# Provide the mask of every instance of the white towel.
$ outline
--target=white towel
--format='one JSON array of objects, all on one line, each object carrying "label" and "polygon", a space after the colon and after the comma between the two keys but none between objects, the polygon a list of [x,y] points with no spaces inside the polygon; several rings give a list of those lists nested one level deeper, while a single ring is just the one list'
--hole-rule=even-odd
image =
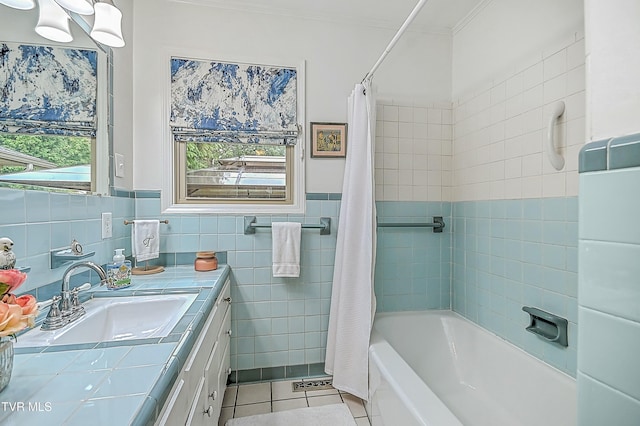
[{"label": "white towel", "polygon": [[301,227],[301,223],[281,222],[274,222],[272,225],[272,245],[273,277],[299,277],[300,271],[300,247]]},{"label": "white towel", "polygon": [[132,254],[136,259],[138,261],[144,261],[157,258],[159,257],[159,220],[135,220],[132,229]]}]

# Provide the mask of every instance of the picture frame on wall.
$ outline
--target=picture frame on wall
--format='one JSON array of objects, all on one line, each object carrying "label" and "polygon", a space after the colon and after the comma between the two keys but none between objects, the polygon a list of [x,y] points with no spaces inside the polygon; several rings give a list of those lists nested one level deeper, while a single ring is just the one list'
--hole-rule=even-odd
[{"label": "picture frame on wall", "polygon": [[347,123],[337,123],[315,122],[311,122],[310,127],[311,157],[316,158],[342,158],[346,157],[347,132]]}]

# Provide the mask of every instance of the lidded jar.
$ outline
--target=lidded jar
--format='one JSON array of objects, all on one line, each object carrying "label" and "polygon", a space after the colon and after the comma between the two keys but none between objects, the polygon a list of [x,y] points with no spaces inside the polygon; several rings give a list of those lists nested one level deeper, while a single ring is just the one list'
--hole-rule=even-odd
[{"label": "lidded jar", "polygon": [[218,260],[214,251],[201,251],[196,253],[196,259],[194,265],[196,271],[209,271],[216,270],[218,266]]}]

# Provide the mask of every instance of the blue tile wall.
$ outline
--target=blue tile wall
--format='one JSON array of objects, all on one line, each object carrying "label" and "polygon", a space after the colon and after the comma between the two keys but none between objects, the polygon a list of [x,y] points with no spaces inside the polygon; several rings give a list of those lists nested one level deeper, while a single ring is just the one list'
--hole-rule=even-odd
[{"label": "blue tile wall", "polygon": [[[458,202],[453,204],[453,278],[452,283],[453,309],[457,312],[559,369],[575,377],[577,357],[577,283],[578,197],[555,198]],[[563,348],[546,342],[525,330],[530,318],[522,310],[522,306],[534,306],[561,316],[569,320],[569,348]]]},{"label": "blue tile wall", "polygon": [[227,263],[231,266],[232,294],[233,301],[232,320],[233,333],[231,343],[232,369],[241,371],[283,366],[317,364],[324,362],[339,209],[340,197],[333,194],[310,194],[306,202],[306,214],[258,215],[257,220],[260,224],[276,221],[294,221],[317,224],[321,217],[332,217],[331,235],[321,236],[318,230],[309,229],[303,230],[301,242],[301,273],[299,278],[272,278],[272,241],[269,229],[258,229],[254,235],[244,235],[244,215],[160,215],[160,198],[135,198],[136,218],[154,218],[169,219],[169,224],[162,227],[161,252],[191,252],[199,250],[227,251]]},{"label": "blue tile wall", "polygon": [[406,228],[378,227],[378,233],[376,258],[375,289],[378,312],[436,309],[451,309],[451,202],[403,202],[385,201],[376,203],[379,223],[398,222],[432,222],[433,216],[442,216],[446,226],[442,233],[434,233],[431,228]]},{"label": "blue tile wall", "polygon": [[[106,197],[39,191],[29,191],[4,188],[0,188],[0,202],[7,207],[0,217],[0,236],[10,237],[14,242],[13,250],[17,257],[17,267],[31,267],[27,280],[19,290],[20,293],[27,292],[35,293],[39,300],[50,297],[49,292],[41,298],[37,291],[52,283],[61,280],[65,267],[50,269],[49,253],[51,249],[68,247],[74,238],[81,242],[85,251],[93,251],[97,253],[90,259],[103,265],[112,258],[114,249],[123,248],[130,254],[130,233],[124,224],[124,219],[133,218],[134,208],[133,199],[115,197]],[[105,240],[101,238],[101,212],[113,212],[113,237]]]}]

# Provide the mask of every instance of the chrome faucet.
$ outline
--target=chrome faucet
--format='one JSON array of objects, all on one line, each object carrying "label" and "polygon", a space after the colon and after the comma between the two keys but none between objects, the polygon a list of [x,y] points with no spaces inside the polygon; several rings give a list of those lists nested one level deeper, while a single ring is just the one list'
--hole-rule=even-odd
[{"label": "chrome faucet", "polygon": [[69,281],[74,271],[80,268],[87,268],[92,270],[97,273],[100,278],[100,285],[105,284],[108,280],[107,274],[101,266],[91,261],[83,261],[72,265],[63,273],[61,292],[59,296],[54,296],[50,310],[42,325],[42,330],[53,330],[58,329],[80,318],[85,312],[78,300],[79,287],[69,290]]}]

